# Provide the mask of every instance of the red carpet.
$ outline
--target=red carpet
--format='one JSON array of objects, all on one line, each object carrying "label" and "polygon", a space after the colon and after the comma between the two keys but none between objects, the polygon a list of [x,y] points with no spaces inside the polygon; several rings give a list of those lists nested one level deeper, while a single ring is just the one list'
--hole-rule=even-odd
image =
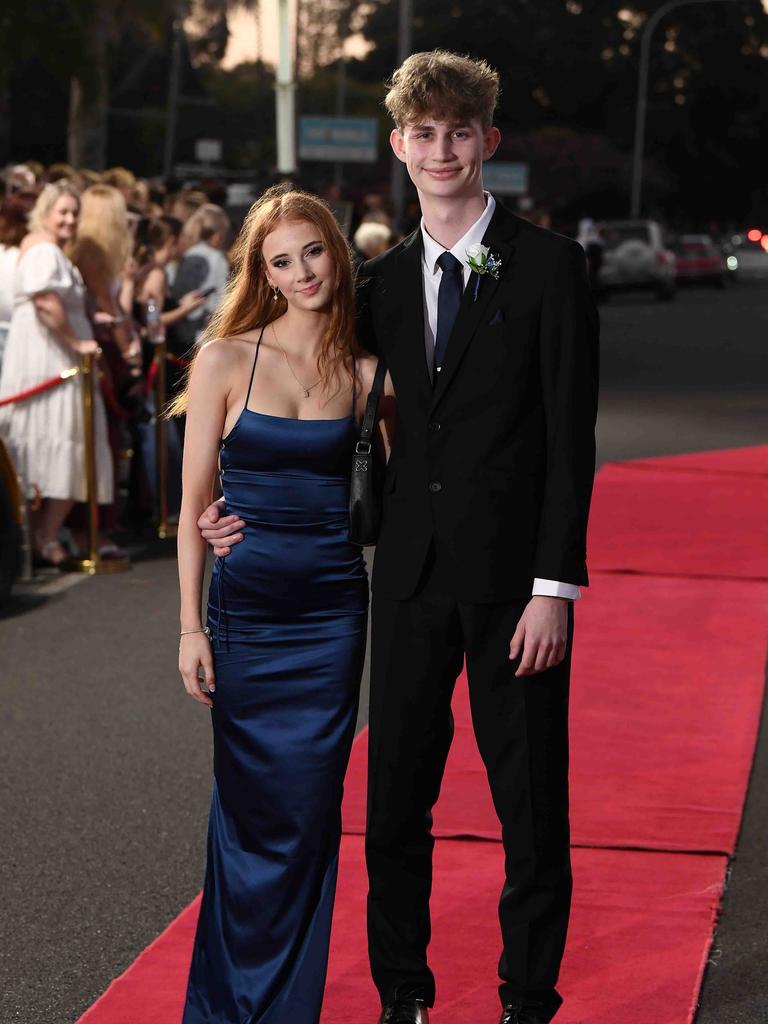
[{"label": "red carpet", "polygon": [[599,474],[590,520],[589,566],[593,574],[599,570],[664,575],[706,576],[768,580],[768,477],[680,469],[675,471],[648,466],[641,470],[629,465],[614,464],[604,467]]},{"label": "red carpet", "polygon": [[[706,957],[725,867],[724,857],[590,850],[574,850],[575,896],[573,914],[560,988],[567,1002],[557,1019],[558,1024],[683,1024],[688,1021]],[[500,844],[444,841],[436,845],[432,959],[440,996],[434,1024],[494,1019],[498,1013],[496,969],[499,942],[496,913],[502,866]],[[194,901],[82,1018],[80,1024],[177,1024],[180,1018],[198,901]],[[344,837],[326,1000],[321,1024],[363,1024],[376,1020],[377,1000],[368,972],[365,931],[365,883],[361,837]]]},{"label": "red carpet", "polygon": [[[566,1001],[556,1024],[678,1024],[689,1021],[693,995],[697,991],[721,890],[726,858],[591,850],[574,850],[575,900],[560,989]],[[444,840],[436,845],[434,890],[432,901],[433,939],[429,952],[437,981],[438,1003],[433,1018],[436,1024],[465,1024],[470,1021],[496,1021],[499,1011],[496,968],[500,950],[496,911],[502,868],[500,844]],[[345,837],[339,893],[331,952],[331,967],[322,1024],[358,1024],[376,1019],[377,997],[368,976],[364,922],[365,877],[362,868],[362,837]]]},{"label": "red carpet", "polygon": [[198,896],[139,956],[121,976],[114,980],[106,991],[79,1020],[76,1024],[177,1024],[181,1019],[187,978],[200,900]]},{"label": "red carpet", "polygon": [[[556,1024],[691,1024],[728,860],[736,840],[752,757],[763,689],[768,618],[768,447],[680,456],[605,467],[598,476],[591,529],[593,586],[577,609],[577,635],[572,682],[572,799],[575,883],[574,911],[560,986],[566,1002]],[[496,903],[501,884],[502,854],[500,843],[442,838],[436,845],[431,956],[440,992],[434,1024],[493,1019],[498,1012],[496,966],[499,949]],[[365,736],[355,743],[346,789],[341,869],[323,1024],[355,1024],[376,1019],[376,999],[368,974],[364,920],[365,884],[361,833],[364,825]],[[197,908],[192,903],[81,1019],[81,1024],[178,1024]],[[435,822],[436,835],[499,839],[484,774],[470,730],[465,680],[459,680],[454,706],[457,730]]]},{"label": "red carpet", "polygon": [[629,469],[681,470],[768,477],[768,446],[751,446],[732,449],[724,449],[636,460],[619,464]]},{"label": "red carpet", "polygon": [[[572,838],[574,845],[729,853],[734,849],[754,749],[763,690],[768,616],[768,584],[739,581],[700,581],[607,575],[599,577],[578,606],[571,703],[571,741]],[[501,836],[471,728],[465,677],[457,683],[454,704],[456,732],[434,821],[434,835],[446,837],[471,836],[495,840]],[[346,832],[363,833],[365,820],[366,734],[356,740],[345,792],[344,825]]]}]

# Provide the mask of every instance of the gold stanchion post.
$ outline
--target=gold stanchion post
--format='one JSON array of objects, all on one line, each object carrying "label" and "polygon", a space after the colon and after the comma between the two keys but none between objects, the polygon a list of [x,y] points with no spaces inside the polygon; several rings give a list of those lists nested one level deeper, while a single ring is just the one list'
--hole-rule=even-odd
[{"label": "gold stanchion post", "polygon": [[177,525],[168,521],[168,469],[167,422],[163,414],[167,400],[167,348],[165,330],[159,309],[151,302],[147,304],[146,317],[148,336],[155,348],[155,388],[154,392],[155,408],[155,450],[156,472],[156,496],[158,527],[158,536],[162,539],[177,537]]},{"label": "gold stanchion post", "polygon": [[88,555],[82,559],[75,559],[72,565],[73,570],[91,575],[120,572],[128,569],[130,565],[128,558],[102,559],[98,553],[99,520],[97,494],[97,481],[95,447],[95,424],[94,419],[95,391],[98,381],[98,365],[96,355],[88,353],[84,356],[81,376],[83,392],[85,465],[86,488],[88,511]]},{"label": "gold stanchion post", "polygon": [[157,343],[155,354],[157,369],[155,384],[156,462],[156,479],[158,514],[158,536],[163,539],[176,537],[177,525],[168,522],[168,461],[167,438],[167,422],[163,413],[167,400],[167,348],[165,340]]}]

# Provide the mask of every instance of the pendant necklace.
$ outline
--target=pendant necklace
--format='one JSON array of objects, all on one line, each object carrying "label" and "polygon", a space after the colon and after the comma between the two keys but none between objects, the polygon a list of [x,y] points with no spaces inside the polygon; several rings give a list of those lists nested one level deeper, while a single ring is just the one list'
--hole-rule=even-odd
[{"label": "pendant necklace", "polygon": [[318,378],[312,385],[308,386],[302,383],[296,375],[291,366],[288,354],[280,342],[277,336],[276,330],[272,323],[273,334],[274,338],[284,357],[289,370],[294,379],[301,389],[305,398],[309,398],[311,391],[321,383],[322,378]]}]

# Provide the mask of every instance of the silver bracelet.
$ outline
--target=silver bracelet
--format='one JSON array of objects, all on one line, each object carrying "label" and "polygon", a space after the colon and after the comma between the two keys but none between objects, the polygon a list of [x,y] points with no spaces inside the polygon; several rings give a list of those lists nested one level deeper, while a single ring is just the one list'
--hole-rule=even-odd
[{"label": "silver bracelet", "polygon": [[197,629],[190,630],[184,631],[180,631],[179,638],[183,637],[183,636],[195,633],[204,633],[210,640],[211,636],[210,628],[207,626]]}]

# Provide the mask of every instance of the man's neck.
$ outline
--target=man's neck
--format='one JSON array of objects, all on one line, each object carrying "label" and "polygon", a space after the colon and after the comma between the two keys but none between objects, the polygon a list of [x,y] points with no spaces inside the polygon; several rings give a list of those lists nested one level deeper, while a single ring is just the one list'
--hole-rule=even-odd
[{"label": "man's neck", "polygon": [[425,228],[432,238],[447,249],[451,249],[467,232],[472,225],[481,217],[486,207],[486,198],[483,191],[473,195],[450,198],[435,197],[419,193],[419,197]]}]

